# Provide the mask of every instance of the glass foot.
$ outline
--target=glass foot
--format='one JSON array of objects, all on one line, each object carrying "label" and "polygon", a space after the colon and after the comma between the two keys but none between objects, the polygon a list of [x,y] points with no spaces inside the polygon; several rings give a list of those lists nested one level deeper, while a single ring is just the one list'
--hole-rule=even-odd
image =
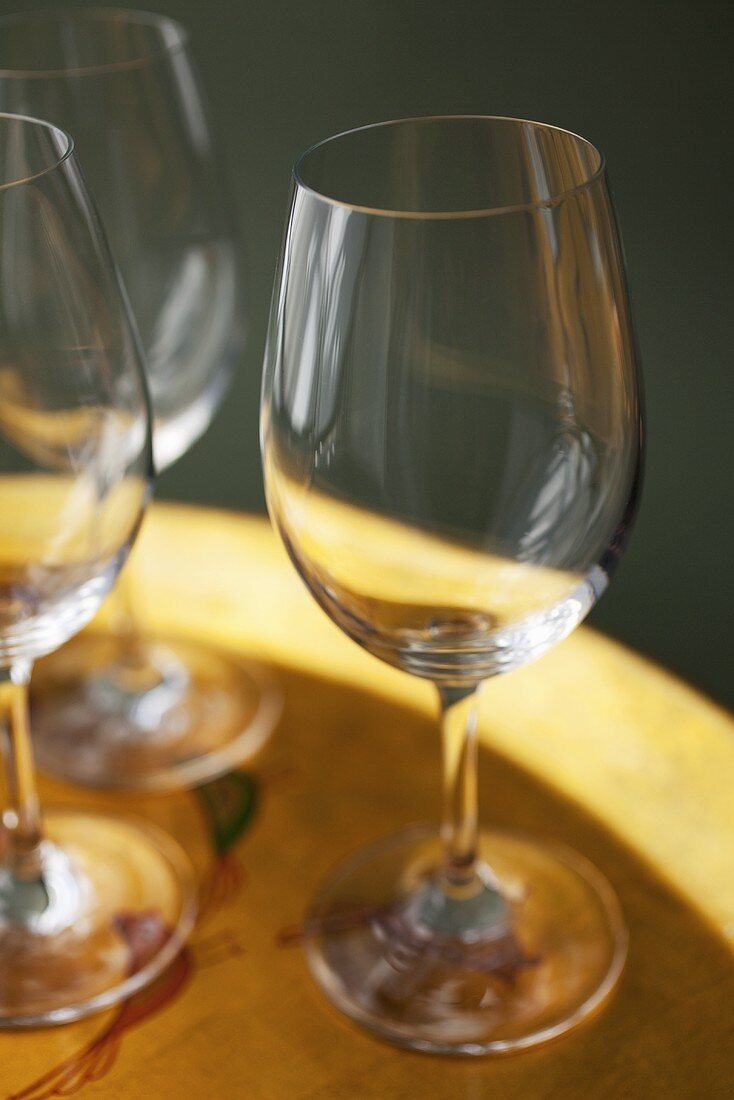
[{"label": "glass foot", "polygon": [[12,882],[0,868],[0,1028],[64,1023],[117,1004],[153,980],[174,958],[189,936],[196,912],[193,872],[185,854],[172,839],[151,826],[101,814],[57,811],[45,815],[41,877],[32,882]]},{"label": "glass foot", "polygon": [[463,896],[460,891],[447,898],[437,879],[441,848],[436,830],[421,827],[396,835],[360,853],[343,865],[321,889],[305,923],[307,959],[319,984],[335,1006],[379,1036],[401,1046],[431,1052],[473,1055],[506,1053],[535,1046],[569,1030],[598,1009],[611,994],[623,969],[628,935],[616,896],[603,876],[585,859],[568,849],[508,833],[492,832],[482,834],[482,859],[486,861],[479,882]]},{"label": "glass foot", "polygon": [[146,640],[133,656],[115,636],[87,632],[36,664],[31,689],[31,708],[36,758],[41,770],[72,782],[107,788],[163,790],[195,785],[222,774],[253,756],[265,743],[280,716],[281,694],[263,667],[196,643],[177,639]]}]

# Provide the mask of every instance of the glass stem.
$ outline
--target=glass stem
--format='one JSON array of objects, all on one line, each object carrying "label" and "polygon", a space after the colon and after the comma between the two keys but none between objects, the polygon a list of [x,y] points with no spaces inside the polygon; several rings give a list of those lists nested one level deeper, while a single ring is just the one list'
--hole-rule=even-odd
[{"label": "glass stem", "polygon": [[113,589],[108,598],[108,604],[111,616],[109,628],[119,641],[122,649],[128,656],[131,663],[139,660],[142,649],[142,633],[140,629],[135,596],[135,585],[129,561],[121,572]]},{"label": "glass stem", "polygon": [[97,686],[99,705],[105,710],[110,704],[110,692],[113,707],[118,708],[122,697],[123,706],[133,705],[147,694],[167,685],[171,696],[167,702],[160,700],[157,705],[162,708],[161,714],[153,720],[153,726],[157,725],[164,711],[182,698],[188,683],[188,672],[181,662],[167,661],[165,669],[156,660],[154,648],[147,643],[138,612],[136,577],[128,562],[108,598],[110,606],[110,632],[117,641],[115,660]]},{"label": "glass stem", "polygon": [[[2,843],[0,847],[5,872],[12,882],[20,883],[40,880],[41,874],[41,815],[35,780],[35,771],[30,737],[28,711],[28,687],[32,667],[30,661],[17,661],[9,668],[0,668],[0,732],[6,789],[2,803]],[[0,905],[2,901],[2,880],[0,880]]]},{"label": "glass stem", "polygon": [[448,892],[464,891],[478,884],[478,802],[476,686],[462,688],[439,685],[443,758],[443,818],[441,834],[444,848],[444,864],[443,875]]}]

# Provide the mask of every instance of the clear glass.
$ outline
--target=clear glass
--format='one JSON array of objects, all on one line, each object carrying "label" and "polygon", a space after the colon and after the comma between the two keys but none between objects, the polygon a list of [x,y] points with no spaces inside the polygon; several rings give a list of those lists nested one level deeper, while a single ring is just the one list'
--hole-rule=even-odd
[{"label": "clear glass", "polygon": [[173,841],[146,826],[90,812],[47,813],[42,817],[36,791],[26,698],[32,663],[62,644],[92,618],[120,570],[137,533],[149,495],[151,469],[150,410],[138,343],[119,280],[67,134],[42,121],[0,114],[0,738],[4,768],[0,809],[0,1027],[62,1022],[114,1003],[151,980],[177,953],[194,919],[189,862]]},{"label": "clear glass", "polygon": [[[169,18],[133,11],[67,8],[0,18],[0,109],[44,117],[73,134],[119,264],[143,343],[154,414],[154,458],[159,472],[180,457],[205,430],[224,394],[242,346],[244,306],[236,243],[203,96],[184,29]],[[110,635],[78,638],[66,652],[41,665],[34,680],[33,700],[39,761],[45,769],[75,781],[126,787],[172,787],[212,777],[256,750],[268,734],[278,713],[278,699],[265,672],[188,641],[146,636],[140,628],[128,570],[116,592]]]},{"label": "clear glass", "polygon": [[601,875],[579,855],[533,840],[479,830],[476,783],[476,695],[481,683],[540,656],[578,625],[605,588],[630,528],[640,479],[641,427],[639,388],[620,246],[600,153],[579,136],[531,121],[489,117],[438,117],[391,122],[342,134],[310,149],[298,162],[273,301],[262,403],[262,444],[269,511],[295,566],[314,597],[340,628],[377,657],[434,683],[440,700],[445,781],[442,829],[414,829],[358,855],[322,888],[307,919],[308,958],[323,989],[341,1009],[392,1042],[419,1049],[476,1054],[525,1048],[561,1033],[598,1007],[614,987],[625,957],[626,932],[614,894]]}]

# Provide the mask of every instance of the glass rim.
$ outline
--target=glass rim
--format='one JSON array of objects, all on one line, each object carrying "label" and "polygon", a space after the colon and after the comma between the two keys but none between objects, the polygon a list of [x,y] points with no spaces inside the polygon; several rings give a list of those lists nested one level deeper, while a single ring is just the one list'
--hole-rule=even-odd
[{"label": "glass rim", "polygon": [[17,122],[39,127],[51,132],[65,141],[65,147],[53,163],[42,169],[27,176],[0,182],[0,192],[16,187],[22,186],[47,175],[61,167],[75,153],[75,144],[73,138],[67,131],[48,121],[31,116],[6,112],[0,112],[0,126],[6,121]]},{"label": "glass rim", "polygon": [[0,31],[15,25],[34,22],[83,23],[125,22],[131,25],[147,26],[161,29],[167,27],[175,32],[176,40],[165,44],[140,57],[81,66],[37,69],[0,67],[0,79],[47,79],[68,76],[100,75],[106,73],[142,68],[159,58],[187,48],[190,37],[185,26],[173,18],[162,14],[137,9],[91,6],[82,8],[68,9],[50,7],[31,11],[9,13],[0,17]]},{"label": "glass rim", "polygon": [[[314,143],[298,156],[291,170],[292,179],[296,187],[329,205],[356,212],[388,218],[418,220],[442,220],[479,218],[554,207],[566,199],[590,188],[604,176],[606,169],[605,155],[594,143],[573,131],[557,125],[519,117],[502,115],[459,113],[455,114],[435,114],[397,118],[346,129]],[[306,159],[316,151],[331,143],[352,135],[368,131],[411,123],[435,122],[472,121],[516,123],[568,136],[583,144],[597,156],[598,164],[587,178],[576,184],[544,199],[466,210],[410,211],[355,203],[329,195],[306,183],[302,174],[302,167]]]}]

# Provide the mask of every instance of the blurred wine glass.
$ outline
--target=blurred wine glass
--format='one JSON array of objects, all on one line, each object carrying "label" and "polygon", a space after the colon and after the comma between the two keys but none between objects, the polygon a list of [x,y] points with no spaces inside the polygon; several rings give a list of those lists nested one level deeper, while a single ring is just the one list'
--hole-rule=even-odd
[{"label": "blurred wine glass", "polygon": [[[103,217],[143,341],[154,416],[153,441],[156,470],[161,472],[185,453],[206,429],[225,392],[242,346],[244,312],[241,277],[232,225],[202,93],[183,27],[168,18],[134,11],[95,8],[12,15],[0,19],[0,108],[45,117],[72,133]],[[131,787],[170,787],[197,782],[224,771],[262,745],[277,717],[280,701],[265,671],[189,639],[152,636],[140,628],[127,572],[116,592],[110,632],[85,635],[40,667],[34,679],[34,718],[39,761],[45,769],[69,779],[99,785]]]},{"label": "blurred wine glass", "polygon": [[316,600],[342,630],[378,658],[435,684],[441,705],[444,758],[444,812],[442,830],[415,828],[357,854],[321,888],[305,924],[308,959],[323,990],[340,1009],[395,1044],[438,1052],[481,1054],[527,1048],[571,1028],[606,1000],[619,977],[627,949],[624,925],[612,888],[584,858],[558,846],[478,828],[476,697],[480,684],[540,656],[576,627],[603,591],[630,527],[638,491],[641,443],[639,390],[620,247],[600,153],[584,139],[554,127],[507,118],[438,117],[399,121],[345,133],[311,148],[297,163],[272,311],[263,393],[262,444],[269,511],[297,570]]},{"label": "blurred wine glass", "polygon": [[139,346],[119,280],[68,135],[42,121],[4,114],[0,116],[0,735],[5,777],[0,823],[0,1028],[62,1022],[114,1004],[150,981],[176,955],[191,927],[194,913],[192,870],[175,842],[151,828],[84,810],[40,814],[27,716],[27,689],[33,662],[62,644],[90,620],[111,587],[130,550],[148,500],[151,474],[150,409]]}]

